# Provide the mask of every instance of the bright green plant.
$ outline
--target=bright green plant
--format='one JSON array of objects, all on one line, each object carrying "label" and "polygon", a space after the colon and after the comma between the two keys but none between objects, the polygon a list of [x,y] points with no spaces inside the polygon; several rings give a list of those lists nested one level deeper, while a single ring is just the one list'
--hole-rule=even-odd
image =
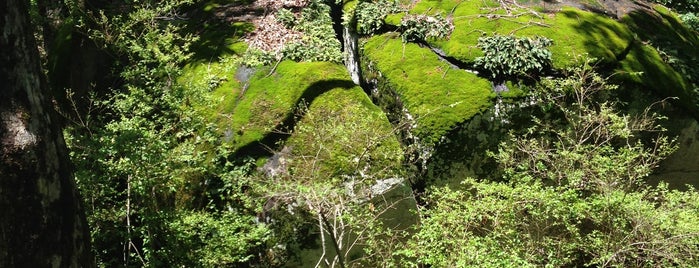
[{"label": "bright green plant", "polygon": [[333,23],[330,17],[330,7],[321,0],[312,0],[307,6],[303,8],[300,18],[296,21],[293,29],[302,32],[304,35],[303,40],[286,45],[282,52],[285,59],[290,59],[296,61],[319,61],[342,62],[342,55],[340,49],[340,43],[332,27]]},{"label": "bright green plant", "polygon": [[404,42],[426,41],[431,38],[445,38],[449,36],[454,28],[454,27],[450,20],[443,18],[439,14],[435,16],[419,15],[410,15],[403,17],[399,29]]},{"label": "bright green plant", "polygon": [[687,13],[679,15],[679,17],[685,25],[689,28],[694,30],[695,31],[699,31],[699,17],[694,13],[689,12],[691,13]]},{"label": "bright green plant", "polygon": [[552,44],[551,40],[542,37],[534,38],[520,38],[510,35],[496,35],[488,37],[483,37],[478,39],[478,47],[483,50],[484,55],[475,59],[474,66],[488,72],[493,79],[501,81],[517,77],[530,76],[537,76],[547,71],[551,68],[551,52],[546,48]]},{"label": "bright green plant", "polygon": [[698,12],[699,10],[699,1],[695,0],[654,0],[652,1],[658,3],[682,13],[687,12]]},{"label": "bright green plant", "polygon": [[296,18],[292,11],[288,9],[285,8],[279,9],[276,14],[276,18],[278,22],[282,23],[285,27],[289,28],[293,27],[296,20]]},{"label": "bright green plant", "polygon": [[375,33],[383,27],[385,23],[384,21],[387,15],[401,11],[397,2],[398,1],[386,0],[382,0],[378,1],[363,1],[358,4],[354,10],[354,15],[356,19],[358,33],[366,35],[370,35]]},{"label": "bright green plant", "polygon": [[215,267],[247,264],[262,261],[256,252],[267,246],[268,237],[267,226],[255,223],[254,218],[259,203],[253,200],[255,186],[248,176],[249,168],[231,163],[228,159],[230,151],[221,141],[221,133],[205,110],[195,107],[212,107],[220,104],[209,94],[224,81],[211,73],[201,78],[201,83],[184,86],[176,81],[185,62],[191,60],[190,45],[195,38],[185,33],[176,21],[159,19],[177,13],[188,1],[166,1],[155,5],[141,3],[86,17],[94,20],[79,26],[96,42],[121,59],[114,72],[121,80],[111,92],[93,95],[93,113],[80,118],[83,124],[71,125],[65,134],[75,168],[76,181],[85,199],[87,216],[92,233],[93,245],[98,265],[102,267]]}]

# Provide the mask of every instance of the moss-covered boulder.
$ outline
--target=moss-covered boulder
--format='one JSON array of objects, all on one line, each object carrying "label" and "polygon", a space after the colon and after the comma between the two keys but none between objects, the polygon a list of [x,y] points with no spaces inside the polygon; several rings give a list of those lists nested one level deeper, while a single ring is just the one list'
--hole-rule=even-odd
[{"label": "moss-covered boulder", "polygon": [[[496,119],[498,111],[491,100],[495,96],[487,79],[459,69],[445,60],[456,63],[462,68],[472,66],[476,58],[484,55],[478,45],[478,38],[496,35],[513,35],[523,37],[545,37],[554,41],[551,47],[553,75],[562,74],[565,69],[576,66],[589,57],[598,59],[598,69],[621,85],[620,89],[651,91],[662,97],[678,97],[679,103],[697,116],[699,110],[695,78],[691,63],[699,61],[697,35],[682,25],[674,14],[661,7],[640,7],[617,20],[604,14],[560,5],[549,7],[541,4],[524,7],[519,5],[502,6],[498,1],[448,1],[422,0],[415,3],[408,13],[434,15],[439,14],[451,20],[455,27],[450,37],[445,39],[428,39],[424,44],[402,43],[396,32],[367,38],[362,51],[365,78],[376,83],[379,102],[392,113],[405,113],[416,121],[411,131],[425,144],[434,148],[427,166],[427,177],[434,179],[462,178],[466,176],[488,177],[488,169],[493,167],[488,162],[485,150],[494,150],[507,129],[518,127]],[[517,89],[517,81],[508,84],[510,90]],[[387,23],[395,23],[395,18],[389,16]],[[517,96],[512,91],[502,97]]]},{"label": "moss-covered boulder", "polygon": [[386,116],[378,107],[374,105],[360,87],[347,88],[349,89],[335,88],[320,95],[312,101],[304,105],[305,112],[294,129],[293,133],[285,145],[291,148],[293,162],[291,166],[295,171],[295,177],[331,179],[341,182],[351,177],[364,180],[368,183],[372,184],[379,180],[403,175],[401,171],[403,152],[391,125]]},{"label": "moss-covered boulder", "polygon": [[203,113],[220,129],[228,129],[231,117],[236,100],[241,90],[241,85],[236,76],[236,72],[239,67],[239,57],[232,55],[223,55],[216,61],[209,62],[195,61],[184,66],[182,70],[182,74],[177,80],[178,85],[189,88],[191,92],[198,92],[201,94],[194,96],[188,96],[193,107]]},{"label": "moss-covered boulder", "polygon": [[259,69],[242,91],[233,110],[230,128],[234,131],[230,140],[235,149],[266,139],[265,145],[273,146],[279,135],[283,135],[292,129],[295,118],[296,107],[304,101],[311,102],[321,94],[336,88],[352,88],[356,86],[349,78],[343,66],[326,62],[298,63],[290,61],[285,61],[278,64],[276,68],[268,67]]},{"label": "moss-covered boulder", "polygon": [[553,45],[549,48],[552,53],[553,68],[560,70],[576,65],[582,57],[590,57],[598,59],[615,82],[626,86],[639,87],[654,91],[663,97],[677,97],[680,104],[696,116],[699,116],[699,93],[696,89],[699,78],[699,73],[692,68],[699,62],[699,40],[696,33],[682,24],[675,14],[661,6],[657,5],[651,7],[635,4],[635,9],[616,20],[607,15],[584,10],[574,7],[547,7],[544,3],[524,8],[518,5],[503,6],[497,1],[451,1],[421,0],[409,12],[416,14],[441,14],[451,18],[455,27],[449,39],[428,40],[429,45],[441,49],[446,55],[469,64],[484,53],[477,47],[478,38],[495,35],[511,35],[527,37],[540,36],[553,40]]},{"label": "moss-covered boulder", "polygon": [[363,48],[363,63],[366,69],[367,79],[376,79],[380,91],[391,91],[396,93],[404,109],[415,121],[413,133],[426,144],[434,144],[447,132],[458,124],[467,120],[491,106],[491,100],[495,95],[491,89],[491,84],[486,80],[466,71],[453,68],[449,63],[443,61],[430,49],[411,43],[403,43],[399,36],[389,34],[369,38]]},{"label": "moss-covered boulder", "polygon": [[618,69],[620,75],[616,80],[622,82],[631,82],[642,88],[654,90],[661,96],[670,97],[677,97],[677,101],[692,114],[699,119],[699,70],[695,69],[699,61],[699,35],[682,24],[676,15],[664,7],[656,5],[653,10],[641,10],[633,12],[622,18],[623,22],[639,36],[639,41],[629,50],[628,55],[621,60]]}]

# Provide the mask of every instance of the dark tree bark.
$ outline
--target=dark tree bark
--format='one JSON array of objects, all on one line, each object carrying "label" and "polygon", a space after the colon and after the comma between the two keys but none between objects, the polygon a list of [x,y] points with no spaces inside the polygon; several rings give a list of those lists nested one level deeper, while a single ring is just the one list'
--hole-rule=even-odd
[{"label": "dark tree bark", "polygon": [[27,0],[5,0],[0,2],[0,84],[0,212],[0,267],[95,267],[89,244],[89,234],[84,214],[73,178],[66,148],[61,131],[57,125],[51,103],[45,94],[50,94],[40,66],[38,51],[29,20]]}]

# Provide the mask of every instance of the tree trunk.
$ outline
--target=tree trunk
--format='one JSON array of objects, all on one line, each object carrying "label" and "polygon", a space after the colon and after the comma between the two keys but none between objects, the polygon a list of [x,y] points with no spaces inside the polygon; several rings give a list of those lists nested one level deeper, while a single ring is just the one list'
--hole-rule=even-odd
[{"label": "tree trunk", "polygon": [[0,212],[0,267],[95,267],[89,245],[89,233],[74,181],[61,130],[57,125],[51,103],[45,95],[49,92],[40,65],[37,47],[29,21],[27,0],[5,0],[0,3],[0,97]]}]

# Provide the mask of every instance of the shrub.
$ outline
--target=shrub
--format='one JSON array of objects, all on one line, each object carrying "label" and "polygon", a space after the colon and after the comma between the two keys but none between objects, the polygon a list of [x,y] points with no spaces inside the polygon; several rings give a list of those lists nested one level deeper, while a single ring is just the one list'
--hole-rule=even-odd
[{"label": "shrub", "polygon": [[401,35],[404,42],[424,41],[430,38],[445,38],[450,35],[454,28],[453,24],[448,20],[438,15],[434,16],[418,15],[410,15],[403,17],[399,28],[402,33]]},{"label": "shrub", "polygon": [[276,18],[278,22],[282,24],[286,27],[288,28],[292,28],[294,26],[296,19],[295,15],[291,12],[291,10],[284,8],[281,9],[276,12]]},{"label": "shrub", "polygon": [[489,37],[483,37],[478,39],[478,47],[483,50],[484,56],[476,58],[474,63],[475,67],[480,68],[489,73],[493,79],[500,81],[522,76],[536,76],[549,70],[552,63],[551,52],[546,48],[552,44],[552,41],[544,37],[530,38],[525,37],[520,38],[510,35],[496,35]]},{"label": "shrub", "polygon": [[304,36],[301,41],[291,43],[286,45],[283,51],[284,58],[296,61],[329,61],[338,63],[342,61],[342,56],[340,43],[332,27],[333,23],[330,17],[330,7],[319,0],[312,1],[302,10],[300,18],[296,20],[295,25],[292,29],[302,32]]},{"label": "shrub", "polygon": [[694,13],[685,13],[687,14],[683,14],[679,15],[680,18],[685,25],[689,28],[695,31],[699,31],[699,17]]},{"label": "shrub", "polygon": [[699,11],[699,0],[654,0],[652,1],[658,3],[682,13],[687,12],[695,12]]},{"label": "shrub", "polygon": [[385,24],[384,20],[388,14],[389,14],[401,11],[396,1],[384,0],[379,1],[360,2],[355,9],[355,16],[357,23],[357,29],[360,34],[370,35],[376,33]]}]

